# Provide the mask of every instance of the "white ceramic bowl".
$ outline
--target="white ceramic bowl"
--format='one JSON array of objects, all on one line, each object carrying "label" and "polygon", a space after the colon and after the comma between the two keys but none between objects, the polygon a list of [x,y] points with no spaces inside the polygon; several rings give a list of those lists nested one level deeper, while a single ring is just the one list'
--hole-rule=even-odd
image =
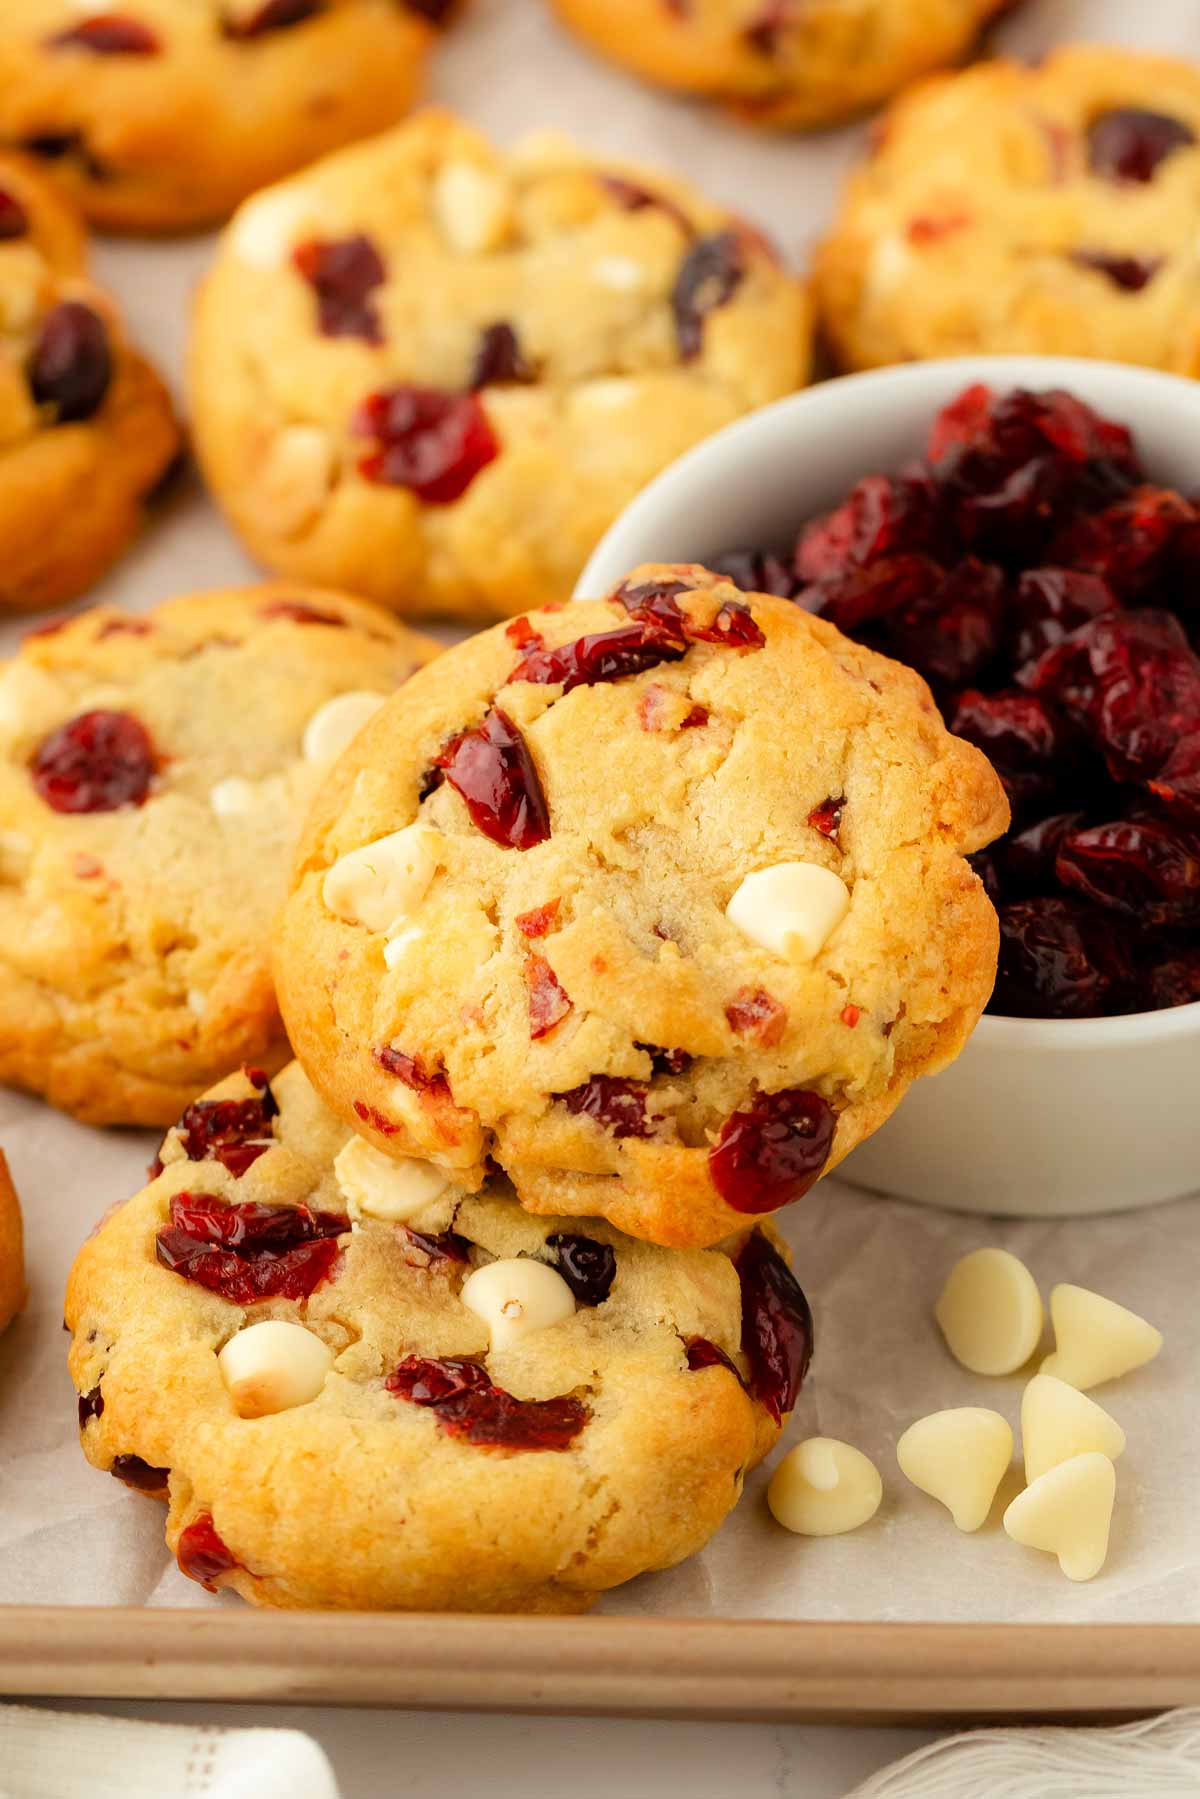
[{"label": "white ceramic bowl", "polygon": [[[1044,1021],[985,1016],[958,1061],[941,1075],[916,1083],[893,1118],[846,1162],[844,1177],[878,1191],[964,1210],[1020,1216],[1065,1216],[1140,1207],[1200,1190],[1200,1003],[1166,1011],[1090,1021]],[[697,560],[737,546],[788,546],[802,520],[838,502],[861,474],[893,470],[920,450],[935,411],[973,380],[997,386],[1064,387],[1133,429],[1151,475],[1189,493],[1200,492],[1200,384],[1138,368],[1066,358],[982,357],[904,366],[828,382],[762,409],[695,447],[646,488],[606,534],[579,581],[576,594],[590,597],[609,589],[643,561]]]}]

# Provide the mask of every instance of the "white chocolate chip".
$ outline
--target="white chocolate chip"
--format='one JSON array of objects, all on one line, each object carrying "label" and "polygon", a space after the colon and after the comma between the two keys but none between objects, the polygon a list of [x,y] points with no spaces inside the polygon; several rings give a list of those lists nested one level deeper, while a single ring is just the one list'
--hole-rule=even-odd
[{"label": "white chocolate chip", "polygon": [[967,1407],[942,1411],[920,1419],[906,1430],[897,1444],[897,1458],[902,1471],[913,1484],[946,1506],[960,1531],[973,1532],[985,1523],[1001,1481],[1011,1464],[1013,1445],[1012,1429],[999,1413],[981,1408]]},{"label": "white chocolate chip", "polygon": [[625,376],[607,376],[579,383],[569,395],[571,408],[578,413],[599,413],[606,414],[628,408],[636,402],[642,391],[641,383],[637,379]]},{"label": "white chocolate chip", "polygon": [[601,285],[615,291],[630,293],[639,291],[646,285],[646,271],[635,259],[619,256],[606,256],[599,259],[593,264],[592,273],[595,280]]},{"label": "white chocolate chip", "polygon": [[448,1172],[431,1162],[418,1158],[394,1158],[384,1154],[361,1138],[354,1137],[333,1161],[335,1178],[347,1204],[352,1220],[364,1216],[385,1222],[402,1223],[409,1221],[445,1195],[452,1183]]},{"label": "white chocolate chip", "polygon": [[259,1418],[309,1403],[319,1395],[334,1361],[333,1353],[323,1340],[300,1324],[281,1320],[265,1320],[242,1329],[224,1345],[217,1358],[221,1374],[240,1417]]},{"label": "white chocolate chip", "polygon": [[30,329],[47,298],[47,267],[40,253],[28,245],[10,240],[5,250],[3,287],[0,293],[0,323],[6,331],[15,332]]},{"label": "white chocolate chip", "polygon": [[253,811],[258,803],[258,791],[256,785],[243,777],[234,776],[223,779],[212,787],[209,797],[211,809],[219,817],[244,815]]},{"label": "white chocolate chip", "polygon": [[1089,1290],[1069,1284],[1060,1284],[1051,1291],[1050,1307],[1056,1342],[1055,1352],[1042,1363],[1040,1372],[1055,1376],[1081,1391],[1121,1376],[1153,1360],[1164,1343],[1160,1332],[1137,1314]]},{"label": "white chocolate chip", "polygon": [[503,242],[509,231],[511,219],[511,203],[505,184],[494,174],[472,162],[454,160],[443,167],[434,180],[432,194],[433,211],[440,229],[453,248],[463,254],[472,254],[493,249]]},{"label": "white chocolate chip", "polygon": [[984,1247],[961,1258],[951,1272],[935,1308],[935,1316],[953,1356],[964,1367],[976,1374],[994,1376],[1009,1374],[1024,1365],[1036,1350],[1043,1328],[1043,1306],[1035,1280],[1023,1263],[1007,1250]]},{"label": "white chocolate chip", "polygon": [[394,971],[402,965],[411,950],[426,937],[426,932],[417,926],[405,925],[393,935],[389,935],[383,950],[384,963],[390,971]]},{"label": "white chocolate chip", "polygon": [[1051,1374],[1038,1373],[1026,1386],[1022,1401],[1021,1424],[1026,1483],[1031,1484],[1058,1464],[1085,1453],[1099,1452],[1115,1463],[1126,1447],[1126,1435],[1118,1423],[1095,1402]]},{"label": "white chocolate chip", "polygon": [[547,1264],[530,1257],[500,1259],[475,1270],[464,1283],[460,1293],[463,1303],[489,1326],[492,1350],[507,1347],[528,1333],[543,1330],[572,1316],[576,1309],[575,1298],[563,1277]]},{"label": "white chocolate chip", "polygon": [[373,931],[386,931],[407,917],[421,903],[436,873],[439,834],[420,824],[413,824],[345,855],[327,871],[322,889],[325,907],[345,923],[362,925]]},{"label": "white chocolate chip", "polygon": [[208,996],[204,991],[196,988],[189,988],[185,996],[188,1009],[199,1017],[205,1012],[208,1002]]},{"label": "white chocolate chip", "polygon": [[880,234],[868,263],[866,278],[866,286],[871,299],[884,298],[908,278],[914,259],[913,251],[905,236],[899,232]]},{"label": "white chocolate chip", "polygon": [[854,1530],[874,1516],[881,1502],[883,1489],[880,1474],[868,1457],[852,1446],[834,1439],[819,1437],[800,1442],[781,1462],[772,1477],[767,1490],[767,1504],[777,1522],[799,1535],[829,1536]]},{"label": "white chocolate chip", "polygon": [[306,761],[322,764],[331,763],[337,759],[385,702],[387,695],[364,690],[353,690],[334,697],[318,709],[309,720],[302,738],[302,751]]},{"label": "white chocolate chip", "polygon": [[731,922],[756,944],[795,963],[814,959],[849,911],[850,895],[845,883],[836,874],[818,864],[792,861],[748,874],[730,900],[725,911]]},{"label": "white chocolate chip", "polygon": [[314,424],[293,424],[279,431],[271,440],[257,472],[257,496],[272,528],[287,536],[299,532],[312,522],[325,504],[333,487],[336,470],[334,446],[328,433]]},{"label": "white chocolate chip", "polygon": [[1010,1503],[1003,1517],[1004,1528],[1010,1538],[1023,1545],[1057,1555],[1061,1571],[1072,1581],[1087,1581],[1099,1573],[1106,1559],[1115,1493],[1115,1472],[1112,1462],[1100,1452],[1090,1452],[1061,1463],[1039,1477]]},{"label": "white chocolate chip", "polygon": [[311,190],[293,183],[261,192],[243,205],[236,214],[229,229],[227,244],[229,252],[244,264],[268,273],[283,267],[289,260],[293,246],[305,236],[311,236],[315,225],[314,197]]}]

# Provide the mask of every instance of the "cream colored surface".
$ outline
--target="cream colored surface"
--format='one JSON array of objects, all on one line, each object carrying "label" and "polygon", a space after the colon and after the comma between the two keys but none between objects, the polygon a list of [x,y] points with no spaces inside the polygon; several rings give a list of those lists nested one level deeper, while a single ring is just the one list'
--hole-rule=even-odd
[{"label": "cream colored surface", "polygon": [[1030,1359],[1040,1341],[1043,1325],[1043,1308],[1036,1281],[1022,1262],[1005,1250],[987,1247],[972,1252],[953,1267],[935,1309],[935,1316],[952,1355],[969,1371],[989,1377],[1013,1373]]},{"label": "cream colored surface", "polygon": [[332,1350],[324,1340],[298,1323],[283,1319],[266,1319],[243,1327],[227,1341],[216,1357],[221,1374],[239,1417],[253,1419],[308,1404],[318,1396],[335,1361]]},{"label": "cream colored surface", "polygon": [[414,1220],[444,1197],[451,1185],[449,1174],[434,1163],[420,1158],[389,1158],[360,1137],[353,1137],[335,1158],[334,1175],[352,1219],[367,1217],[398,1224]]},{"label": "cream colored surface", "polygon": [[908,1480],[948,1508],[960,1532],[975,1532],[986,1522],[999,1486],[1010,1465],[1014,1438],[1008,1422],[998,1413],[979,1407],[960,1407],[932,1414],[915,1422],[904,1432],[896,1446],[897,1461]]},{"label": "cream colored surface", "polygon": [[1124,1430],[1104,1409],[1071,1386],[1051,1375],[1040,1373],[1027,1384],[1021,1403],[1021,1432],[1026,1482],[1031,1484],[1058,1464],[1080,1454],[1100,1452],[1114,1462],[1125,1452],[1126,1438]]},{"label": "cream colored surface", "polygon": [[796,1534],[817,1537],[840,1535],[858,1528],[875,1516],[884,1495],[879,1469],[858,1449],[832,1438],[808,1438],[788,1452],[773,1474],[767,1492],[767,1502],[775,1521]]},{"label": "cream colored surface", "polygon": [[1016,1543],[1056,1555],[1062,1572],[1072,1581],[1088,1581],[1102,1571],[1107,1555],[1115,1491],[1115,1472],[1112,1462],[1100,1452],[1090,1452],[1063,1462],[1041,1476],[1013,1500],[1004,1514],[1004,1529]]},{"label": "cream colored surface", "polygon": [[1106,1297],[1073,1284],[1060,1284],[1051,1291],[1050,1307],[1056,1345],[1054,1353],[1043,1361],[1041,1372],[1052,1375],[1083,1391],[1135,1370],[1157,1357],[1163,1345],[1163,1335],[1143,1318]]}]

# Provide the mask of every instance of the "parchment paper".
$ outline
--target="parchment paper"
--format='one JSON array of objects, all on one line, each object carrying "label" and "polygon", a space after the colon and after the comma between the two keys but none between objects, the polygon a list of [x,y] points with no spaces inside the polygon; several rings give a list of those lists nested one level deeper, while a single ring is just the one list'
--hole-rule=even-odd
[{"label": "parchment paper", "polygon": [[[875,1458],[885,1477],[885,1504],[873,1524],[850,1537],[808,1542],[774,1527],[762,1502],[767,1469],[752,1478],[741,1506],[707,1551],[676,1570],[636,1581],[602,1602],[609,1613],[947,1621],[1200,1621],[1200,1427],[1195,1398],[1200,1372],[1200,1200],[1094,1221],[1004,1225],[873,1198],[831,1179],[783,1219],[818,1321],[816,1366],[784,1444],[817,1431],[850,1439]],[[1166,1332],[1166,1350],[1155,1364],[1098,1395],[1128,1430],[1108,1569],[1090,1586],[1070,1586],[1049,1559],[1011,1544],[998,1526],[1004,1497],[979,1535],[961,1538],[942,1509],[906,1485],[895,1464],[894,1441],[908,1422],[941,1406],[987,1404],[1016,1422],[1023,1377],[987,1382],[965,1374],[943,1350],[930,1309],[953,1259],[982,1243],[1003,1243],[1027,1259],[1044,1287],[1063,1279],[1095,1287],[1148,1316]],[[32,1292],[29,1310],[0,1344],[0,1603],[203,1605],[218,1603],[179,1575],[162,1544],[162,1507],[88,1468],[78,1448],[60,1317],[65,1276],[75,1249],[104,1209],[140,1187],[153,1138],[88,1130],[12,1093],[0,1093],[0,1133],[25,1207]],[[593,61],[556,31],[536,0],[474,0],[469,19],[450,37],[435,77],[434,92],[504,140],[533,125],[561,127],[614,154],[673,164],[766,226],[798,262],[831,213],[840,176],[861,147],[861,127],[811,140],[756,138],[699,109],[661,97]],[[252,568],[196,486],[190,489],[94,596],[137,608],[178,592],[246,577]],[[212,252],[208,240],[169,245],[100,244],[97,269],[121,295],[140,337],[174,376],[180,368],[188,292]],[[999,35],[1022,54],[1087,35],[1200,55],[1195,0],[1132,7],[1124,0],[1035,0]],[[0,653],[8,654],[19,633],[0,629]]]}]

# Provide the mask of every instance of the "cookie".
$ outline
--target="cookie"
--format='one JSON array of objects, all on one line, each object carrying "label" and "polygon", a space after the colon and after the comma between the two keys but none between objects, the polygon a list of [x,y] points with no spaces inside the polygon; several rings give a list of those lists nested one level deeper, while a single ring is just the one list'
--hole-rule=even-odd
[{"label": "cookie", "polygon": [[347,152],[254,199],[237,214],[199,300],[189,364],[197,444],[213,492],[256,557],[286,575],[340,585],[403,610],[498,617],[568,596],[592,547],[636,492],[684,450],[738,416],[803,384],[810,361],[809,297],[756,232],[674,179],[587,158],[566,140],[540,138],[507,155],[446,113],[430,112],[385,137]]},{"label": "cookie", "polygon": [[976,1021],[994,982],[998,926],[981,884],[963,859],[1005,828],[1008,804],[985,756],[947,733],[922,680],[784,600],[749,594],[696,565],[642,567],[610,599],[532,614],[457,645],[378,714],[322,787],[306,829],[279,935],[276,978],[291,1042],[326,1101],[385,1154],[429,1158],[468,1190],[480,1186],[490,1157],[506,1170],[528,1209],[602,1217],[632,1235],[671,1246],[706,1246],[800,1195],[889,1114],[913,1078],[950,1062]]},{"label": "cookie", "polygon": [[451,0],[111,0],[7,0],[0,21],[0,140],[42,157],[92,220],[108,229],[158,232],[192,228],[225,218],[248,194],[333,149],[392,124],[407,111],[420,89],[427,56]]},{"label": "cookie", "polygon": [[559,17],[595,49],[657,85],[717,100],[750,123],[779,128],[811,128],[826,125],[879,102],[918,76],[953,62],[969,51],[986,25],[1012,0],[550,0]]},{"label": "cookie", "polygon": [[1194,220],[1200,181],[1200,70],[1195,65],[1117,48],[1071,47],[1032,67],[997,61],[927,83],[897,103],[877,134],[874,151],[853,176],[816,268],[820,307],[835,353],[848,368],[978,352],[1088,355],[1142,364],[1193,376],[1200,372],[1200,293],[1193,273]]},{"label": "cookie", "polygon": [[166,1124],[201,1090],[242,1059],[276,1066],[284,1047],[270,979],[268,940],[273,914],[283,897],[298,822],[323,768],[372,709],[433,649],[374,607],[327,593],[265,585],[175,599],[140,617],[103,606],[26,639],[17,657],[0,668],[0,1079],[27,1088],[90,1123]]},{"label": "cookie", "polygon": [[0,1332],[5,1330],[16,1314],[22,1310],[26,1297],[21,1210],[5,1157],[0,1150]]},{"label": "cookie", "polygon": [[665,1251],[566,1217],[531,1219],[499,1181],[475,1198],[397,1182],[398,1170],[327,1112],[294,1062],[266,1088],[234,1076],[191,1110],[162,1148],[163,1173],[110,1217],[77,1258],[65,1305],[84,1452],[90,1461],[133,1486],[170,1498],[166,1537],[186,1574],[262,1605],[474,1611],[580,1612],[601,1591],[699,1550],[737,1501],[745,1473],[773,1444],[809,1363],[813,1324],[802,1292],[769,1235],[751,1228],[721,1250]]},{"label": "cookie", "polygon": [[86,278],[86,243],[76,212],[27,159],[0,153],[0,609],[32,609],[72,599],[99,577],[138,532],[150,497],[179,453],[180,437],[166,390],[157,374],[129,342],[115,305]]}]

